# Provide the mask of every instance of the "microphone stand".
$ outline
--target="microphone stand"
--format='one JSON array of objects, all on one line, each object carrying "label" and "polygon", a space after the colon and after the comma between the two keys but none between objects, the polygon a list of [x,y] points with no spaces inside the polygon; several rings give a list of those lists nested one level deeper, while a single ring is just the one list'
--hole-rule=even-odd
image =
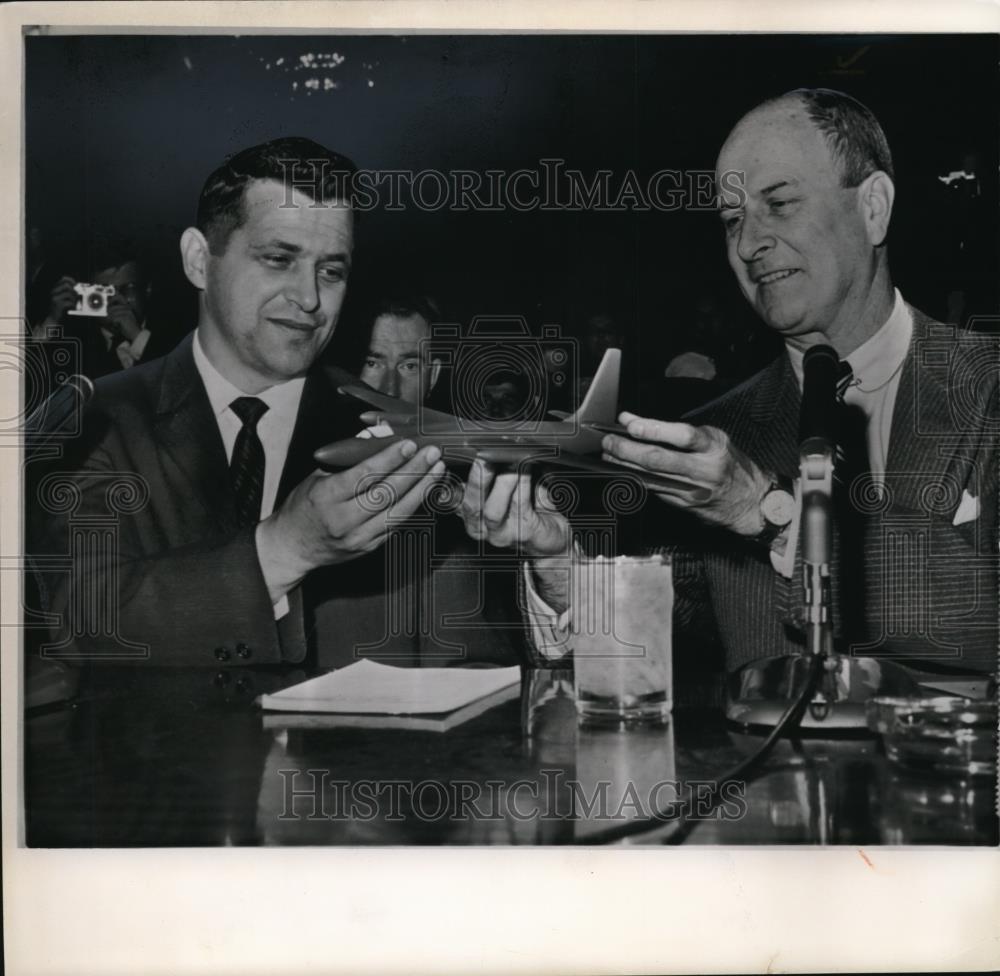
[{"label": "microphone stand", "polygon": [[[920,687],[904,667],[893,662],[842,655],[834,648],[831,589],[831,569],[833,558],[833,479],[836,443],[836,379],[838,356],[830,346],[810,348],[805,357],[799,457],[801,511],[800,538],[803,565],[802,576],[806,639],[802,654],[770,656],[750,662],[730,675],[726,709],[727,720],[747,731],[776,727],[790,702],[809,694],[808,709],[801,717],[801,729],[826,734],[867,728],[865,701],[874,694],[920,695]],[[806,677],[818,667],[821,675],[815,692],[808,690]]]},{"label": "microphone stand", "polygon": [[837,676],[842,670],[842,658],[834,649],[833,634],[831,584],[833,505],[832,493],[834,462],[834,451],[830,442],[822,438],[810,438],[803,442],[800,449],[801,520],[800,525],[803,565],[803,600],[806,628],[805,660],[820,659],[821,676],[814,696],[809,703],[809,714],[813,719],[825,719],[830,706],[838,700]]},{"label": "microphone stand", "polygon": [[832,560],[832,505],[833,453],[829,446],[820,444],[813,446],[806,442],[802,448],[800,460],[800,485],[802,501],[800,530],[803,556],[803,588],[805,615],[807,631],[806,652],[809,657],[819,655],[830,658],[833,654],[830,567]]}]

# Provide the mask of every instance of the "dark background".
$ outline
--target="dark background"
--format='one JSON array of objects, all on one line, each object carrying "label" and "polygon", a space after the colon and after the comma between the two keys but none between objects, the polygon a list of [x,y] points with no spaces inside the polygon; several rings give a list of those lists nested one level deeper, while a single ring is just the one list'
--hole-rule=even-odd
[{"label": "dark background", "polygon": [[[884,125],[896,164],[897,201],[890,241],[894,279],[908,301],[941,318],[958,274],[977,313],[997,311],[998,38],[994,36],[575,36],[96,36],[26,37],[26,226],[39,228],[48,257],[72,265],[95,237],[131,237],[157,256],[161,298],[183,330],[194,326],[194,294],[181,275],[176,239],[193,218],[202,180],[229,153],[279,135],[303,134],[346,154],[365,169],[536,169],[541,158],[556,157],[587,174],[611,168],[614,186],[630,167],[641,175],[660,169],[711,169],[727,132],[743,112],[765,97],[802,85],[844,89],[870,106]],[[534,330],[555,322],[571,333],[593,312],[608,311],[627,329],[630,374],[660,372],[670,352],[684,347],[695,301],[711,294],[740,331],[760,329],[732,283],[716,216],[701,212],[450,213],[409,210],[367,213],[359,228],[355,276],[336,344],[358,328],[364,298],[396,281],[415,282],[440,298],[448,320],[465,323],[478,314],[522,315]],[[936,177],[962,167],[963,153],[978,152],[984,197],[964,216]],[[301,66],[300,55],[336,53],[344,60],[329,69]],[[974,242],[957,258],[956,233]],[[320,78],[320,91],[303,87],[310,77]],[[323,91],[324,76],[338,87]]]}]

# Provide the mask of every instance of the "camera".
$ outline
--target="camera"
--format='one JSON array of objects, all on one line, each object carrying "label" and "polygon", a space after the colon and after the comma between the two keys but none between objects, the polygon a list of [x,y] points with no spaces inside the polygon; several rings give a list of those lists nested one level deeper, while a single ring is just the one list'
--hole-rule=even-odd
[{"label": "camera", "polygon": [[106,317],[108,313],[108,300],[117,293],[115,287],[111,285],[103,285],[80,282],[74,285],[74,290],[78,296],[76,307],[68,311],[68,315],[95,317]]}]

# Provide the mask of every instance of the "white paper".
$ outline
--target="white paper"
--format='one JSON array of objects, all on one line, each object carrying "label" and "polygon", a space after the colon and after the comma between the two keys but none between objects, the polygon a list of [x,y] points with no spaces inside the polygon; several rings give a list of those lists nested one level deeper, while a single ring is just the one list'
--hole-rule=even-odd
[{"label": "white paper", "polygon": [[409,668],[390,666],[367,660],[362,661],[306,681],[275,694],[261,696],[260,703],[264,709],[280,711],[306,711],[363,714],[435,714],[454,710],[520,682],[520,667],[479,669],[459,668]]}]

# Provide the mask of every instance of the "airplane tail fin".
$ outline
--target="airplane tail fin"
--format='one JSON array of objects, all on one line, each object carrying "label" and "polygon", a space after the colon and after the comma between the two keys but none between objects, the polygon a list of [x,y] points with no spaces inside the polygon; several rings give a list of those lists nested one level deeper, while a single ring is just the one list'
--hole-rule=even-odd
[{"label": "airplane tail fin", "polygon": [[610,348],[605,353],[583,401],[577,411],[565,421],[569,423],[584,423],[612,425],[616,422],[618,412],[619,380],[621,360],[621,349]]}]

